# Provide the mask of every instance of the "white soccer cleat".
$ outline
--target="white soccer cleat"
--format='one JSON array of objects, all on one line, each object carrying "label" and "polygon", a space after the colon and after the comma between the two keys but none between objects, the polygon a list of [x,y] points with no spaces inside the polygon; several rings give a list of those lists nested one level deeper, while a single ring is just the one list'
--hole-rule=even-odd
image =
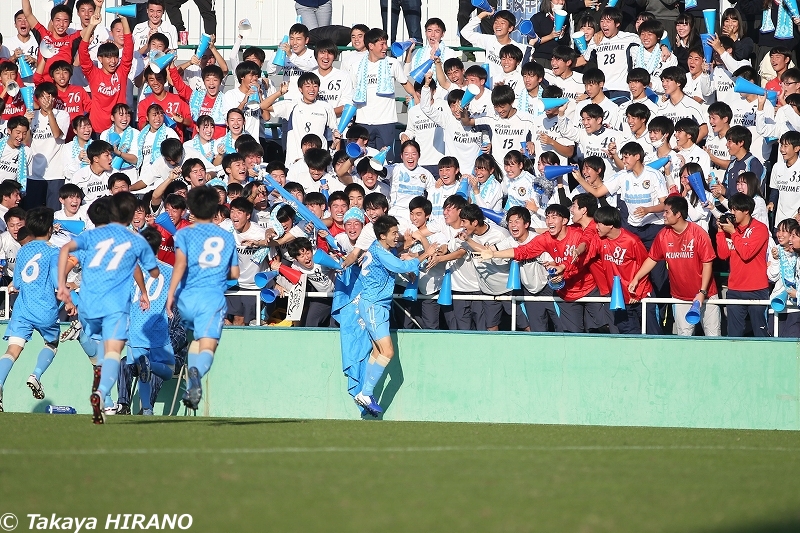
[{"label": "white soccer cleat", "polygon": [[44,399],[45,395],[42,387],[40,382],[35,375],[31,374],[27,381],[27,385],[30,389],[34,398],[38,400]]},{"label": "white soccer cleat", "polygon": [[61,334],[60,339],[62,341],[75,340],[79,338],[82,328],[81,323],[77,320],[73,320],[70,324],[69,328]]}]

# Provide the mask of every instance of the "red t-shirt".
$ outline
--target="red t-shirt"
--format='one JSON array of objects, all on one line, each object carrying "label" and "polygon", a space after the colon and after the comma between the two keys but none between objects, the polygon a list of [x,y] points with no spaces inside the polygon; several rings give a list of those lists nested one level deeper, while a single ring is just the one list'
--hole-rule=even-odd
[{"label": "red t-shirt", "polygon": [[730,259],[730,273],[728,284],[729,290],[740,291],[752,291],[764,289],[769,286],[769,281],[766,273],[767,269],[767,252],[769,236],[769,231],[765,224],[752,218],[750,222],[746,227],[738,226],[731,236],[731,243],[728,244],[727,234],[720,230],[716,236],[718,254],[721,260]]},{"label": "red t-shirt", "polygon": [[765,89],[768,90],[774,91],[779,93],[781,92],[781,88],[780,81],[779,77],[775,77],[777,78],[774,78],[766,84]]},{"label": "red t-shirt", "polygon": [[[642,242],[638,237],[622,228],[620,234],[616,239],[606,238],[601,238],[600,261],[603,267],[606,283],[612,287],[614,276],[619,276],[621,279],[622,291],[625,303],[630,303],[631,295],[627,288],[633,278],[648,257],[648,253]],[[634,296],[639,300],[652,294],[652,286],[647,276],[639,282]]]},{"label": "red t-shirt", "polygon": [[[162,241],[157,256],[158,259],[170,265],[174,265],[175,259],[175,251],[174,236],[164,228],[157,224],[153,224],[152,227],[159,231],[162,237]],[[176,226],[176,229],[179,230],[190,225],[188,221],[182,218]]]},{"label": "red t-shirt", "polygon": [[514,260],[521,261],[534,259],[546,252],[550,254],[558,264],[565,264],[566,268],[563,274],[566,282],[564,287],[556,293],[566,301],[573,301],[589,294],[596,286],[595,280],[582,259],[574,263],[571,255],[582,239],[582,230],[573,226],[568,226],[566,236],[560,240],[554,238],[548,233],[540,234],[528,243],[514,249]]},{"label": "red t-shirt", "polygon": [[48,44],[57,51],[54,56],[45,60],[45,64],[43,77],[45,81],[53,81],[49,74],[50,65],[59,60],[64,60],[72,65],[75,52],[75,46],[77,42],[81,40],[81,32],[79,31],[66,35],[60,37],[48,31],[41,23],[37,23],[34,29],[41,37],[37,61],[41,58],[41,49],[43,44]]},{"label": "red t-shirt", "polygon": [[[670,227],[666,227],[658,233],[649,251],[649,257],[655,261],[662,261],[666,260],[672,297],[682,300],[689,301],[693,300],[701,288],[703,264],[712,262],[716,257],[710,238],[707,232],[695,223],[689,222],[687,227],[680,235]],[[716,295],[718,291],[713,276],[707,289],[709,296]]]},{"label": "red t-shirt", "polygon": [[12,98],[9,94],[4,97],[5,106],[2,113],[2,120],[7,121],[11,118],[25,114],[26,110],[21,93],[18,93],[17,96]]},{"label": "red t-shirt", "polygon": [[[193,91],[185,82],[175,67],[168,69],[169,79],[176,92],[184,101],[189,102],[191,99]],[[207,94],[201,104],[200,109],[199,116],[205,115],[212,116],[212,112],[216,99],[224,97],[221,91],[216,97],[212,97]],[[227,132],[227,126],[224,124],[215,124],[214,134],[211,138],[215,140],[224,137]],[[191,118],[196,121],[195,117]]]},{"label": "red t-shirt", "polygon": [[[66,111],[70,117],[70,123],[75,117],[89,114],[91,107],[91,101],[89,95],[81,86],[69,85],[63,90],[59,90],[55,105],[55,109]],[[75,136],[74,132],[70,126],[67,134],[65,142],[70,142]]]},{"label": "red t-shirt", "polygon": [[330,228],[328,228],[329,233],[334,237],[337,235],[346,231],[344,227],[342,226],[338,226],[336,222],[334,222]]},{"label": "red t-shirt", "polygon": [[111,127],[112,123],[111,116],[111,110],[118,103],[126,103],[126,96],[129,73],[132,67],[133,55],[133,42],[130,34],[125,34],[122,56],[119,65],[114,73],[109,74],[95,64],[90,57],[87,42],[81,39],[78,48],[78,53],[82,70],[89,83],[92,94],[89,117],[94,131],[99,133]]},{"label": "red t-shirt", "polygon": [[[164,110],[165,115],[172,116],[179,114],[191,120],[191,111],[187,102],[174,93],[165,92],[161,100],[151,93],[138,104],[138,121],[139,129],[142,129],[147,123],[147,110],[151,104],[159,104]],[[173,129],[175,130],[182,142],[184,142],[184,131],[185,127],[181,125],[176,125]]]},{"label": "red t-shirt", "polygon": [[592,220],[582,231],[582,235],[581,242],[586,243],[586,255],[585,262],[589,269],[597,285],[601,295],[606,296],[610,295],[611,290],[611,286],[607,283],[603,266],[600,262],[599,250],[601,245],[595,222]]}]

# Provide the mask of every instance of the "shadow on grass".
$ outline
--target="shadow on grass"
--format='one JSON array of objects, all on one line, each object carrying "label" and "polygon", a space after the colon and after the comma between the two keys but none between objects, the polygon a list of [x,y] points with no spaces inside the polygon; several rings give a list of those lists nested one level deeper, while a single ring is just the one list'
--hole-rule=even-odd
[{"label": "shadow on grass", "polygon": [[725,527],[714,529],[705,529],[700,533],[795,533],[800,532],[800,515],[792,517],[787,517],[766,523],[756,523],[744,524],[731,527]]},{"label": "shadow on grass", "polygon": [[[154,417],[132,416],[120,420],[124,424],[168,424],[191,423],[214,426],[242,426],[272,424],[305,423],[310,420],[298,419],[228,419],[196,417],[192,416],[164,417]],[[115,421],[121,419],[117,418]]]}]

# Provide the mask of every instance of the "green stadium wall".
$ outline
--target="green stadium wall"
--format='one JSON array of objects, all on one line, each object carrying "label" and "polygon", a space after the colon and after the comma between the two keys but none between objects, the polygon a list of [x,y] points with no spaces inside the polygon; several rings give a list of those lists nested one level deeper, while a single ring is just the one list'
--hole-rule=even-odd
[{"label": "green stadium wall", "polygon": [[[660,337],[569,336],[510,333],[467,333],[398,331],[394,338],[398,352],[376,390],[388,420],[725,428],[800,430],[800,353],[796,341]],[[204,400],[198,414],[216,417],[237,417],[357,419],[360,415],[347,392],[341,366],[339,338],[337,330],[227,328],[213,367],[204,381]],[[48,404],[74,406],[81,414],[89,411],[90,366],[77,341],[63,342],[54,363],[42,379],[47,398],[36,402],[25,385],[42,341],[36,336],[11,372],[5,388],[5,410],[17,412],[42,412]],[[174,392],[175,379],[163,388],[155,411],[166,414]]]}]

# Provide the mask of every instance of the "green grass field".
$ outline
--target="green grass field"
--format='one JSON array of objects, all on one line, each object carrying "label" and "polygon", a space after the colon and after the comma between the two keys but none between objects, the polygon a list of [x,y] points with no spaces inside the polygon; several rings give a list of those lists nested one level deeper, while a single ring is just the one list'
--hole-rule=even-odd
[{"label": "green grass field", "polygon": [[394,532],[460,531],[481,532],[793,532],[800,531],[800,433],[719,430],[345,421],[114,417],[104,426],[93,426],[87,416],[0,414],[0,513],[13,512],[21,519],[17,531],[28,531],[28,513],[100,517],[98,529],[102,531],[107,513],[192,514],[192,531],[213,532]]}]

